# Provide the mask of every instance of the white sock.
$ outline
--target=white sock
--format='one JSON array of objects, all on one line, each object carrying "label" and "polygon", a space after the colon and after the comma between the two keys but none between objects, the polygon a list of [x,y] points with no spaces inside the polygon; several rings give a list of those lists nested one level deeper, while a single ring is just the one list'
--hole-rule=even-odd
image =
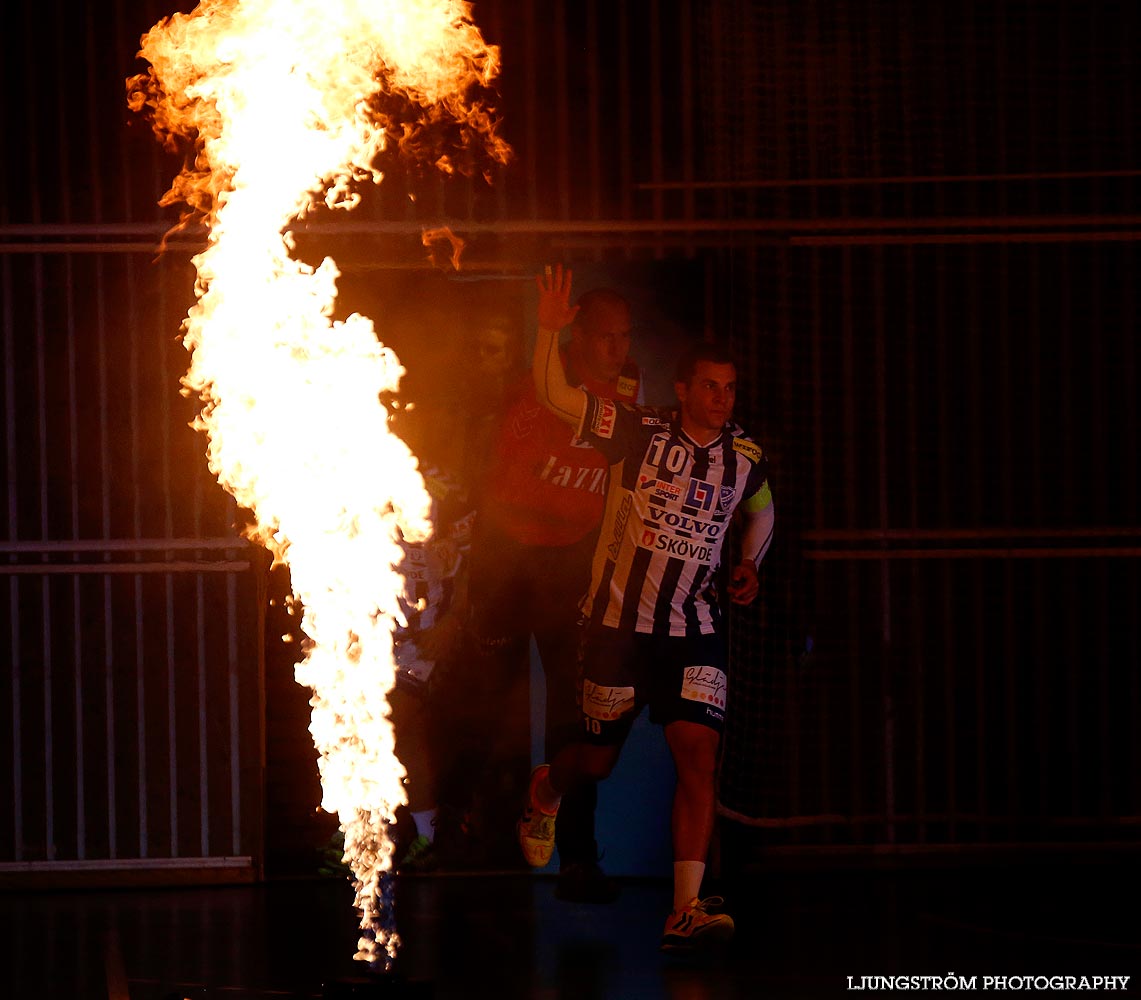
[{"label": "white sock", "polygon": [[696,897],[698,897],[706,866],[704,862],[694,861],[674,861],[674,910],[680,910]]},{"label": "white sock", "polygon": [[435,830],[435,821],[437,814],[437,809],[433,808],[431,809],[411,813],[418,834],[423,836],[430,842],[434,842]]}]

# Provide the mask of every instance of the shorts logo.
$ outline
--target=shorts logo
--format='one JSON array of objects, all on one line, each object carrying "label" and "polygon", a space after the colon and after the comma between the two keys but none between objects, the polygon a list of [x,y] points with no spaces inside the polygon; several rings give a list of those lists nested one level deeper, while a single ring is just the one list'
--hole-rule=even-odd
[{"label": "shorts logo", "polygon": [[595,684],[588,679],[584,679],[583,688],[583,713],[589,718],[601,721],[613,721],[621,718],[635,708],[635,690],[633,686],[614,687]]},{"label": "shorts logo", "polygon": [[591,429],[596,436],[608,439],[612,438],[615,427],[616,407],[613,401],[599,398],[592,423]]},{"label": "shorts logo", "polygon": [[713,666],[691,666],[684,669],[681,695],[684,699],[702,703],[721,712],[726,708],[727,677],[723,671]]}]

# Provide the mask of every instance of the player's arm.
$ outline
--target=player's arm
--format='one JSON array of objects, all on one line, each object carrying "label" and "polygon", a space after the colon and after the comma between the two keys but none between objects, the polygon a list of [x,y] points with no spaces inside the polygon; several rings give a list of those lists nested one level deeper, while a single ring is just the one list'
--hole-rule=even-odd
[{"label": "player's arm", "polygon": [[732,570],[729,586],[730,599],[737,604],[747,605],[755,599],[759,590],[759,583],[757,574],[760,563],[771,544],[775,522],[775,511],[766,481],[761,490],[742,503],[741,560]]},{"label": "player's arm", "polygon": [[559,332],[573,320],[579,307],[569,305],[572,272],[568,269],[564,272],[561,265],[556,265],[537,278],[539,296],[538,319],[538,331],[532,368],[538,401],[565,422],[576,428],[581,425],[587,402],[584,391],[568,384],[559,349]]}]

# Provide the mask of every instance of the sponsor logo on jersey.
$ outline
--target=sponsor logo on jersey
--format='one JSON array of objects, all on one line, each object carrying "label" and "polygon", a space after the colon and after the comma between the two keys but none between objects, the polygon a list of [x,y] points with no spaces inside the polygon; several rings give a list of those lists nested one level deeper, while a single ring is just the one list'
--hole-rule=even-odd
[{"label": "sponsor logo on jersey", "polygon": [[667,426],[667,421],[655,416],[643,416],[641,420],[641,424],[643,427],[652,426]]},{"label": "sponsor logo on jersey", "polygon": [[706,521],[681,513],[651,507],[648,511],[650,518],[650,526],[659,527],[665,526],[673,529],[675,534],[685,538],[700,537],[717,538],[723,529],[723,524],[711,521]]},{"label": "sponsor logo on jersey", "polygon": [[608,686],[596,684],[584,677],[583,686],[583,712],[587,717],[601,721],[611,721],[619,719],[635,707],[635,689],[631,686]]},{"label": "sponsor logo on jersey", "polygon": [[709,510],[712,506],[715,493],[712,485],[703,481],[694,479],[690,482],[684,503],[684,507],[699,510]]},{"label": "sponsor logo on jersey", "polygon": [[718,509],[721,512],[727,512],[732,509],[736,492],[736,488],[729,486],[721,486],[719,490]]},{"label": "sponsor logo on jersey", "polygon": [[755,443],[739,437],[734,437],[733,442],[733,450],[743,455],[754,463],[757,463],[761,461],[763,454],[761,447]]},{"label": "sponsor logo on jersey", "polygon": [[677,501],[681,496],[681,488],[677,485],[652,478],[643,474],[639,481],[639,488],[650,493],[652,499],[664,501]]},{"label": "sponsor logo on jersey", "polygon": [[607,469],[596,466],[580,466],[558,465],[558,456],[549,455],[537,478],[543,482],[548,482],[556,486],[585,491],[595,494],[603,494],[605,489]]},{"label": "sponsor logo on jersey", "polygon": [[663,533],[657,535],[653,548],[676,558],[708,564],[713,560],[714,546],[680,537],[672,537]]},{"label": "sponsor logo on jersey", "polygon": [[638,379],[627,376],[619,376],[616,387],[618,396],[623,398],[633,400],[637,394],[638,386]]},{"label": "sponsor logo on jersey", "polygon": [[591,427],[592,432],[599,437],[608,439],[612,438],[615,427],[616,412],[616,405],[612,400],[598,399]]},{"label": "sponsor logo on jersey", "polygon": [[633,502],[633,497],[631,493],[625,492],[615,514],[613,532],[612,537],[607,549],[608,555],[611,559],[617,559],[618,554],[625,527]]},{"label": "sponsor logo on jersey", "polygon": [[657,533],[649,529],[644,529],[640,545],[646,548],[653,548],[657,539]]},{"label": "sponsor logo on jersey", "polygon": [[701,703],[720,712],[724,711],[726,704],[727,678],[724,672],[713,666],[703,665],[684,668],[681,698]]}]

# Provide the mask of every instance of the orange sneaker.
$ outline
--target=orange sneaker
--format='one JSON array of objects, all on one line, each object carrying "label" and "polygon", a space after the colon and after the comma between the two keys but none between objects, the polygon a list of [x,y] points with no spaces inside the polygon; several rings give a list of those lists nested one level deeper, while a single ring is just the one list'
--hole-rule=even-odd
[{"label": "orange sneaker", "polygon": [[549,864],[555,845],[555,824],[558,807],[551,811],[546,811],[535,799],[535,788],[538,781],[546,777],[550,766],[542,763],[533,770],[528,787],[528,800],[523,813],[517,824],[517,837],[526,862],[532,867],[540,868]]}]

